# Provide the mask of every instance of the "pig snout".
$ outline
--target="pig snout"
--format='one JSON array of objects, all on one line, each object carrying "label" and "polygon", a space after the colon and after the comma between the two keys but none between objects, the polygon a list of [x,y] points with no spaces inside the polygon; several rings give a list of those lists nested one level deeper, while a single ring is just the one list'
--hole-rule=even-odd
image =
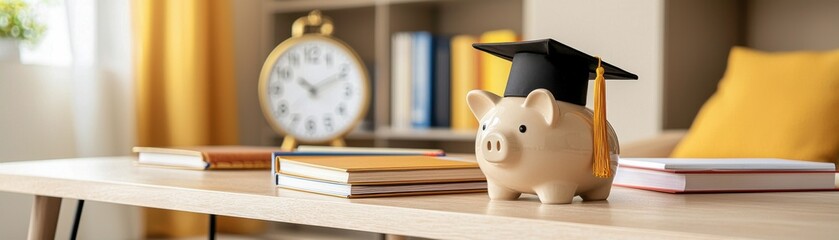
[{"label": "pig snout", "polygon": [[502,135],[498,133],[491,133],[483,139],[481,146],[482,152],[485,159],[490,162],[496,163],[501,162],[507,159],[509,152],[509,148],[507,139]]}]

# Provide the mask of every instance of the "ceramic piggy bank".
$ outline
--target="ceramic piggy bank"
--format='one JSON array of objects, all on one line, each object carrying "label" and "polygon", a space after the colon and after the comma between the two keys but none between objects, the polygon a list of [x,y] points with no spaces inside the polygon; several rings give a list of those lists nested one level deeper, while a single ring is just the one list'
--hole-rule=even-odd
[{"label": "ceramic piggy bank", "polygon": [[[470,91],[467,96],[468,105],[479,122],[479,130],[475,144],[477,160],[482,171],[487,176],[489,197],[493,200],[515,200],[523,193],[536,194],[542,203],[549,204],[570,203],[575,196],[581,196],[583,200],[605,200],[610,194],[613,175],[607,178],[599,178],[592,175],[593,153],[592,135],[593,123],[592,111],[582,106],[556,100],[550,91],[543,89],[535,89],[525,97],[500,97],[487,91],[475,90]],[[612,128],[607,126],[611,169],[616,169],[619,151],[617,139]]]}]

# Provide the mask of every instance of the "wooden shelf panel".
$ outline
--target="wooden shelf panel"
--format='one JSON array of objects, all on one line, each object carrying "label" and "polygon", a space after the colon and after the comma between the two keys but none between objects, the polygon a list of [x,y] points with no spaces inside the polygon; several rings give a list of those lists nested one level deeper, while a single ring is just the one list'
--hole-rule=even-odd
[{"label": "wooden shelf panel", "polygon": [[425,130],[411,129],[393,129],[385,127],[381,127],[374,131],[359,130],[351,132],[347,137],[348,139],[361,140],[401,140],[424,141],[474,141],[476,134],[474,131],[463,131],[447,129],[429,129]]},{"label": "wooden shelf panel", "polygon": [[[475,140],[476,135],[475,131],[456,130],[446,129],[428,129],[424,130],[414,129],[393,129],[386,127],[381,127],[374,131],[358,129],[350,132],[345,138],[349,140],[394,140],[417,141],[435,141],[448,142],[452,141],[463,142],[470,142]],[[282,136],[275,136],[275,142],[281,142],[283,138]]]},{"label": "wooden shelf panel", "polygon": [[264,4],[266,12],[278,13],[304,11],[308,11],[314,9],[329,10],[347,8],[363,7],[379,5],[383,5],[403,3],[426,2],[440,2],[443,0],[319,0],[315,1],[311,0],[266,0]]},{"label": "wooden shelf panel", "polygon": [[474,141],[476,134],[474,131],[460,131],[448,129],[427,129],[423,130],[417,129],[395,129],[383,127],[384,128],[378,128],[375,132],[375,136],[382,139],[397,140],[418,140],[441,141]]},{"label": "wooden shelf panel", "polygon": [[351,132],[347,137],[348,139],[361,140],[405,140],[428,141],[474,141],[476,135],[476,131],[469,131],[445,129],[428,129],[424,130],[412,129],[394,129],[386,127],[381,127],[374,131],[360,130]]},{"label": "wooden shelf panel", "polygon": [[276,0],[268,0],[264,2],[265,11],[269,13],[283,13],[307,11],[314,9],[328,10],[359,7],[372,6],[381,1],[373,0],[321,0],[317,1],[305,0],[286,0],[282,1]]}]

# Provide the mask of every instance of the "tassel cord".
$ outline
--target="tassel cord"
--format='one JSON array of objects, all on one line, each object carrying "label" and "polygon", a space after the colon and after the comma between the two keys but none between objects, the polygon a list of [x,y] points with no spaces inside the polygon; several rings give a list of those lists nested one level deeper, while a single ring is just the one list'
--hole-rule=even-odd
[{"label": "tassel cord", "polygon": [[610,158],[608,136],[606,123],[605,80],[604,76],[605,70],[603,69],[601,60],[598,56],[598,66],[596,70],[595,88],[593,126],[593,164],[592,168],[594,176],[601,178],[609,178],[612,174],[612,170],[610,164]]}]

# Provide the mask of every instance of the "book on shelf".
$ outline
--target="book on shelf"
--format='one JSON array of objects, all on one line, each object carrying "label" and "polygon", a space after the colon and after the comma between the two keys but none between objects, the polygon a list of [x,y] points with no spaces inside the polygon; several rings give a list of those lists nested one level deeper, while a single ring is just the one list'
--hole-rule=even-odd
[{"label": "book on shelf", "polygon": [[779,159],[761,158],[699,159],[653,158],[621,158],[618,167],[614,180],[614,185],[670,193],[734,192],[800,191],[837,190],[836,183],[836,171],[834,163],[824,163]]},{"label": "book on shelf", "polygon": [[475,89],[484,89],[503,96],[503,93],[511,63],[505,60],[494,57],[484,58],[471,45],[477,42],[510,42],[518,40],[517,34],[510,30],[487,31],[478,38],[467,35],[445,36],[435,36],[428,32],[399,32],[392,35],[391,55],[392,64],[391,79],[391,125],[393,129],[426,129],[431,127],[464,130],[473,130],[478,125],[468,108],[465,98],[468,91]]},{"label": "book on shelf", "polygon": [[[485,53],[480,53],[480,65],[481,89],[488,91],[503,97],[506,86],[507,79],[513,62]],[[515,32],[511,30],[497,30],[485,32],[481,35],[479,41],[482,43],[509,42],[514,42],[518,40],[518,38]]]},{"label": "book on shelf", "polygon": [[450,95],[451,113],[451,128],[458,130],[474,130],[478,126],[477,121],[468,107],[466,100],[466,96],[468,92],[479,87],[478,83],[478,52],[471,45],[478,41],[474,36],[466,35],[458,35],[451,38],[451,91]]},{"label": "book on shelf", "polygon": [[434,53],[434,78],[433,103],[432,126],[440,128],[451,128],[451,69],[451,39],[449,35],[435,36]]},{"label": "book on shelf", "polygon": [[419,156],[379,156],[280,156],[275,160],[278,168],[274,169],[279,173],[343,183],[364,184],[435,182],[469,181],[484,181],[485,179],[476,162],[451,157]]},{"label": "book on shelf", "polygon": [[423,129],[431,127],[432,119],[433,79],[433,68],[434,64],[433,59],[434,47],[432,35],[428,32],[414,32],[412,35],[412,58],[411,77],[412,75],[411,110],[411,126],[416,129]]},{"label": "book on shelf", "polygon": [[392,52],[391,101],[391,127],[395,129],[411,129],[411,111],[412,107],[411,103],[412,65],[412,32],[399,32],[392,36]]},{"label": "book on shelf", "polygon": [[429,183],[398,184],[376,185],[351,184],[321,180],[279,173],[277,176],[277,185],[280,187],[309,192],[348,198],[395,196],[414,195],[446,194],[455,193],[481,192],[486,191],[486,181],[457,182]]},{"label": "book on shelf", "polygon": [[166,167],[201,170],[212,169],[258,169],[271,167],[271,157],[273,152],[281,150],[279,148],[273,147],[241,146],[194,146],[190,147],[176,147],[171,148],[149,147],[134,147],[133,152],[138,153],[138,163],[142,165]]}]

